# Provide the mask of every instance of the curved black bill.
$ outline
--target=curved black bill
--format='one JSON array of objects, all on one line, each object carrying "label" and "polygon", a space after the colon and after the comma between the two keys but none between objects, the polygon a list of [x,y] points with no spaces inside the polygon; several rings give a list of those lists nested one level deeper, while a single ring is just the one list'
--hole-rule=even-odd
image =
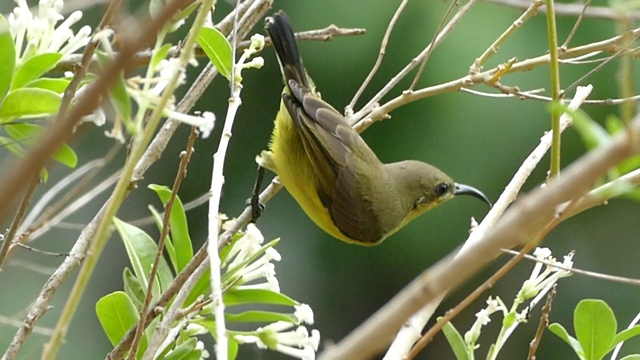
[{"label": "curved black bill", "polygon": [[475,188],[467,185],[455,183],[455,188],[454,195],[470,195],[479,199],[485,202],[490,207],[492,207],[492,204],[488,199],[482,192]]}]

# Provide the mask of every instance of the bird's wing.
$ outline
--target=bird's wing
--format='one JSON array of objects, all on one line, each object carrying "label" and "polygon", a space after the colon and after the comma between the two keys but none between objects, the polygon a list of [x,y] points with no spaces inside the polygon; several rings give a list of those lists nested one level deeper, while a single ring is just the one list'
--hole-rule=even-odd
[{"label": "bird's wing", "polygon": [[306,152],[317,175],[319,184],[318,194],[323,204],[329,212],[336,227],[345,235],[355,240],[372,243],[377,242],[382,236],[377,216],[366,193],[369,188],[361,187],[357,177],[370,176],[369,166],[381,166],[375,155],[359,135],[349,125],[340,113],[294,80],[289,80],[291,95],[283,94],[283,100],[296,125]]}]

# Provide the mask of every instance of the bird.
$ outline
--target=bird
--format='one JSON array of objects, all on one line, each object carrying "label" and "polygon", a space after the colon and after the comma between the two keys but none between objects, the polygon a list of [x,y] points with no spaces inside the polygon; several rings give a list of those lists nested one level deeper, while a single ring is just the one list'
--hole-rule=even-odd
[{"label": "bird", "polygon": [[291,22],[283,11],[279,11],[266,19],[265,26],[273,45],[285,85],[280,98],[280,104],[268,150],[262,151],[256,158],[260,168],[265,168],[277,174],[282,184],[316,225],[332,236],[348,243],[366,246],[377,245],[420,215],[438,206],[456,195],[472,195],[491,206],[490,201],[482,192],[471,186],[457,183],[439,169],[422,161],[410,160],[383,164],[362,138],[349,124],[342,114],[321,98],[306,70],[301,59]]}]

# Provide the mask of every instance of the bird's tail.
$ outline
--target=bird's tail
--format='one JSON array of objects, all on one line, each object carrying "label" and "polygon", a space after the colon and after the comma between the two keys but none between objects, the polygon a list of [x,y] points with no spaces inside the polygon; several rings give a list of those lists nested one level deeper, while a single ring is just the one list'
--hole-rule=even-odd
[{"label": "bird's tail", "polygon": [[297,44],[290,20],[286,14],[282,11],[278,11],[273,16],[266,19],[265,27],[270,36],[274,48],[276,52],[281,71],[285,81],[285,85],[289,87],[289,80],[293,79],[304,87],[311,89],[313,85],[307,75],[299,53]]}]

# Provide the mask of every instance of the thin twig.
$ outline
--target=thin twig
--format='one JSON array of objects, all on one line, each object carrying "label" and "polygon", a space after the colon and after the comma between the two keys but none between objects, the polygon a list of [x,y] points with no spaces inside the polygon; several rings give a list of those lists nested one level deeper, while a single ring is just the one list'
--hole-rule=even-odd
[{"label": "thin twig", "polygon": [[562,49],[566,49],[573,38],[578,29],[581,22],[585,15],[586,10],[590,7],[591,0],[584,0],[583,10],[582,11],[578,16],[575,23],[574,24],[571,31],[560,48]]},{"label": "thin twig", "polygon": [[[357,131],[361,132],[376,121],[386,118],[390,112],[398,108],[411,102],[438,94],[460,91],[463,88],[467,88],[477,84],[483,84],[492,79],[493,74],[500,69],[494,68],[475,75],[469,75],[444,83],[428,87],[411,92],[406,92],[375,108],[354,126]],[[615,52],[618,50],[617,46],[629,39],[625,36],[616,36],[605,40],[569,49],[559,55],[564,59],[573,58],[600,51]],[[503,75],[527,71],[542,65],[546,65],[550,62],[548,54],[513,63]],[[640,34],[640,28],[631,31],[626,35],[630,38],[637,38]]]},{"label": "thin twig", "polygon": [[[588,18],[592,18],[608,20],[619,20],[619,12],[609,7],[589,6],[583,15]],[[555,4],[555,14],[561,16],[580,16],[583,12],[584,7],[583,4],[575,3],[563,3],[559,2]],[[497,4],[524,10],[530,6],[530,0],[484,0],[485,2]],[[626,13],[626,15],[630,20],[640,20],[640,11],[636,10],[631,10]],[[546,8],[542,7],[541,11],[546,13]]]},{"label": "thin twig", "polygon": [[353,114],[353,109],[356,103],[378,70],[386,53],[386,47],[391,33],[394,28],[399,17],[405,8],[409,0],[402,0],[395,12],[386,30],[382,40],[377,58],[371,70],[350,102],[345,109],[345,115],[349,116]]},{"label": "thin twig", "polygon": [[459,5],[459,0],[452,0],[436,30],[432,39],[428,46],[428,51],[422,59],[419,67],[417,71],[411,84],[406,91],[410,92],[414,90],[418,82],[421,77],[427,62],[433,52],[435,48],[435,43],[446,24],[446,21],[449,17],[455,7]]},{"label": "thin twig", "polygon": [[[556,264],[543,260],[537,258],[531,255],[525,254],[526,259],[544,264],[548,266],[552,266],[559,269],[569,271],[573,273],[607,281],[616,282],[629,285],[636,286],[640,286],[640,279],[631,278],[618,276],[590,271],[572,267],[570,268],[565,267],[560,264]],[[519,252],[508,249],[502,249],[502,252],[513,255],[517,255]],[[567,215],[562,218],[567,218],[574,215]],[[575,206],[581,202],[578,201]],[[576,214],[572,212],[571,214]]]},{"label": "thin twig", "polygon": [[[334,25],[331,25],[321,29],[305,31],[296,33],[296,39],[299,41],[329,41],[336,37],[355,36],[365,34],[366,30],[361,28],[342,28]],[[51,72],[64,73],[62,72],[71,71],[77,67],[81,59],[80,55],[72,54],[63,58]],[[147,66],[153,55],[152,51],[147,49],[137,53],[134,55],[133,66],[138,67]],[[180,47],[177,45],[170,48],[167,57],[176,57],[180,51]],[[237,51],[242,51],[249,47],[250,41],[240,41],[237,46]],[[195,48],[194,55],[200,58],[207,57],[203,50],[199,46]],[[95,69],[98,65],[98,59],[94,56],[89,65],[90,69]],[[271,39],[267,39],[265,45],[271,46]]]},{"label": "thin twig", "polygon": [[[557,31],[554,7],[555,0],[545,0],[547,11],[546,15],[549,58],[549,66],[551,94],[553,101],[559,101],[561,94],[560,72],[559,65],[559,56],[557,38]],[[552,144],[550,158],[550,164],[548,176],[548,181],[560,174],[561,158],[561,148],[560,115],[556,112],[551,112],[551,126],[553,133]]]},{"label": "thin twig", "polygon": [[181,155],[181,159],[171,192],[170,196],[164,207],[164,213],[161,233],[158,241],[157,250],[151,270],[148,277],[148,284],[144,300],[134,338],[128,358],[130,360],[136,359],[138,349],[144,330],[143,324],[147,321],[145,318],[147,314],[153,293],[153,289],[155,284],[155,279],[161,259],[162,260],[165,241],[169,233],[170,218],[174,202],[181,184],[187,173],[187,168],[194,150],[194,145],[197,138],[197,129],[192,126],[185,150]]},{"label": "thin twig", "polygon": [[[397,74],[375,95],[357,112],[347,118],[349,123],[353,124],[361,120],[377,109],[379,101],[386,95],[419,64],[420,64],[426,55],[431,52],[430,48],[439,45],[444,39],[471,9],[476,4],[478,0],[469,0],[466,4],[462,6],[438,35],[435,41],[424,49],[408,64]],[[399,96],[407,96],[408,93],[413,95],[413,92],[406,92]]]},{"label": "thin twig", "polygon": [[548,293],[546,302],[542,309],[542,312],[536,333],[533,340],[530,342],[529,351],[527,358],[529,360],[535,360],[536,356],[535,355],[542,338],[544,332],[548,326],[549,322],[549,314],[550,316],[552,302],[556,295],[556,288],[557,284],[555,284],[550,292]]},{"label": "thin twig", "polygon": [[482,69],[484,64],[494,55],[495,55],[502,44],[514,33],[529,19],[536,15],[540,7],[545,4],[543,0],[536,0],[530,3],[530,5],[522,15],[510,25],[507,29],[474,61],[470,68],[469,73],[471,75],[479,73]]},{"label": "thin twig", "polygon": [[29,205],[33,197],[35,190],[40,182],[40,174],[36,174],[31,180],[20,203],[12,221],[6,236],[4,236],[2,247],[0,249],[0,270],[1,270],[8,254],[10,248],[14,241],[14,238],[26,214]]}]

